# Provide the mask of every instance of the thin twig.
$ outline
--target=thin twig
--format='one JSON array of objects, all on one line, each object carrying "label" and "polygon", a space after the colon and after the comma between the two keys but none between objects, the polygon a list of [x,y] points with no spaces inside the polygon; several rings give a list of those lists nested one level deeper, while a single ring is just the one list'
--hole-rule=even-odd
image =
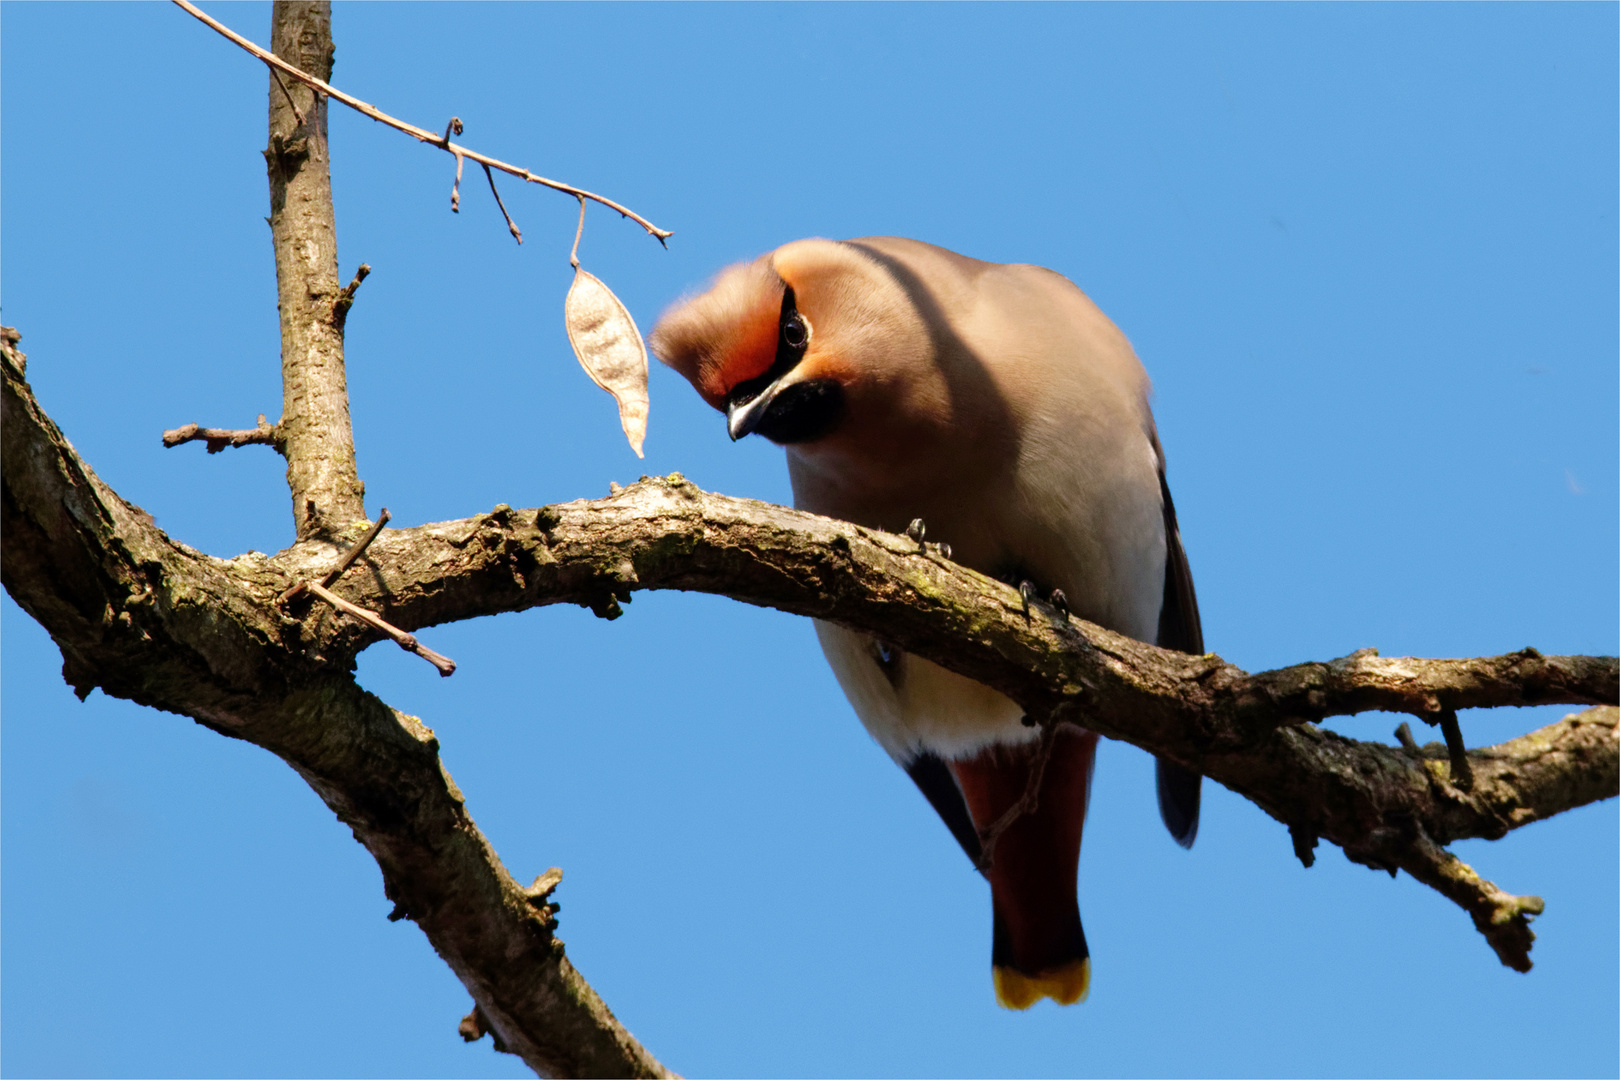
[{"label": "thin twig", "polygon": [[363,538],[344,555],[338,564],[320,580],[321,587],[330,588],[377,537],[391,519],[391,512],[385,506],[380,512],[377,520]]},{"label": "thin twig", "polygon": [[195,423],[187,424],[175,429],[165,431],[162,436],[162,443],[167,449],[193,441],[205,441],[207,452],[211,454],[220,452],[228,446],[235,447],[258,444],[273,446],[279,452],[283,449],[277,426],[269,424],[264,415],[260,414],[257,427],[253,429],[224,429],[204,428]]},{"label": "thin twig", "polygon": [[577,257],[577,250],[582,237],[583,227],[585,218],[586,202],[582,196],[579,200],[580,211],[576,234],[570,256],[570,265],[578,271],[580,264]]},{"label": "thin twig", "polygon": [[1450,758],[1451,778],[1453,785],[1463,791],[1471,791],[1474,785],[1474,779],[1455,709],[1446,709],[1441,713],[1440,724]]},{"label": "thin twig", "polygon": [[299,127],[303,127],[306,122],[305,116],[296,103],[280,73],[272,68],[271,73],[276,82],[280,87],[296,117]]},{"label": "thin twig", "polygon": [[1061,721],[1048,723],[1043,729],[1035,758],[1031,763],[1025,789],[1017,801],[980,835],[981,847],[979,870],[987,872],[992,867],[994,850],[999,839],[1018,819],[1038,808],[1039,792]]},{"label": "thin twig", "polygon": [[469,158],[490,169],[497,169],[524,180],[578,197],[586,198],[608,207],[631,219],[664,244],[672,232],[657,227],[635,212],[610,199],[562,182],[555,181],[467,148],[448,145],[448,139],[438,134],[397,119],[303,71],[224,26],[186,0],[173,0],[182,9],[254,56],[335,100],[375,120],[433,146]]},{"label": "thin twig", "polygon": [[311,582],[305,586],[305,590],[340,611],[353,617],[393,639],[402,649],[420,656],[438,669],[442,677],[449,677],[456,669],[456,662],[420,644],[413,635],[393,626],[374,613],[340,598],[319,583]]},{"label": "thin twig", "polygon": [[[342,556],[337,564],[318,583],[323,587],[330,588],[377,537],[391,518],[391,512],[384,506],[380,512],[377,520],[359,542],[354,545]],[[282,593],[278,598],[278,604],[283,604],[307,590],[308,582],[299,582]]]},{"label": "thin twig", "polygon": [[372,271],[368,263],[361,263],[350,283],[341,289],[338,296],[333,302],[333,321],[341,329],[345,323],[348,312],[353,305],[355,295],[361,284]]},{"label": "thin twig", "polygon": [[456,159],[456,172],[452,190],[451,205],[452,212],[459,213],[459,187],[463,173],[464,157],[459,148],[453,148],[449,140],[452,133],[459,135],[464,131],[464,127],[459,117],[452,117],[440,142],[441,148],[453,153]]},{"label": "thin twig", "polygon": [[340,295],[351,302],[360,285],[371,272],[371,267],[366,263],[361,263],[350,283],[341,290]]},{"label": "thin twig", "polygon": [[493,194],[509,229],[518,244],[522,244],[522,234],[511,218],[505,207],[497,188],[489,164],[482,164]]}]

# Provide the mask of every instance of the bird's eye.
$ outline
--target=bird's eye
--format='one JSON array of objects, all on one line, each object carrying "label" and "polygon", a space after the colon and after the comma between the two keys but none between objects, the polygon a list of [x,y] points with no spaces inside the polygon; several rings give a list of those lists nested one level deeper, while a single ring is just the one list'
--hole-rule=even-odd
[{"label": "bird's eye", "polygon": [[783,342],[792,349],[801,349],[807,344],[809,333],[809,328],[801,315],[795,312],[782,322],[781,333]]}]

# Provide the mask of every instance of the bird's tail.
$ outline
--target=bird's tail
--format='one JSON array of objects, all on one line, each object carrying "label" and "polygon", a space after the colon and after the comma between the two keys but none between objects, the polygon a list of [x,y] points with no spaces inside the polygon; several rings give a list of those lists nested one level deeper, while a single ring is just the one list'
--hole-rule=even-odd
[{"label": "bird's tail", "polygon": [[[1097,736],[1066,724],[1056,730],[1034,810],[1024,812],[994,840],[986,873],[991,885],[994,913],[992,963],[997,1001],[1006,1008],[1027,1009],[1045,996],[1065,1005],[1083,1000],[1089,990],[1090,961],[1077,903],[1078,859]],[[1024,793],[1041,744],[1034,742],[1015,747],[990,747],[970,759],[950,763],[981,834],[1004,815]]]}]

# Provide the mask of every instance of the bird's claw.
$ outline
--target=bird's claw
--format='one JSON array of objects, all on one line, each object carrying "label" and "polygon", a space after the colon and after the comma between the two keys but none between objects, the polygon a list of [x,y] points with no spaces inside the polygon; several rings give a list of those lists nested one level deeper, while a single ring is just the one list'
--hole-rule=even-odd
[{"label": "bird's claw", "polygon": [[926,550],[925,540],[926,532],[926,526],[924,520],[920,517],[912,520],[905,530],[905,535],[919,545],[919,549]]}]

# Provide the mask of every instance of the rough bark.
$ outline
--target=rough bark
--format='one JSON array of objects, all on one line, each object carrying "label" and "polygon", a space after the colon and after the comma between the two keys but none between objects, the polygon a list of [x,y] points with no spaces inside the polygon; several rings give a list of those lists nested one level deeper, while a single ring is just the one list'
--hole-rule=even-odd
[{"label": "rough bark", "polygon": [[[362,484],[357,471],[344,364],[344,322],[352,295],[340,288],[327,130],[327,98],[273,70],[269,72],[269,143],[265,153],[270,193],[270,221],[276,261],[282,349],[283,416],[276,428],[277,440],[286,455],[297,537],[332,536],[365,519]],[[334,57],[329,2],[278,2],[273,13],[272,51],[302,69],[329,81]]]}]

